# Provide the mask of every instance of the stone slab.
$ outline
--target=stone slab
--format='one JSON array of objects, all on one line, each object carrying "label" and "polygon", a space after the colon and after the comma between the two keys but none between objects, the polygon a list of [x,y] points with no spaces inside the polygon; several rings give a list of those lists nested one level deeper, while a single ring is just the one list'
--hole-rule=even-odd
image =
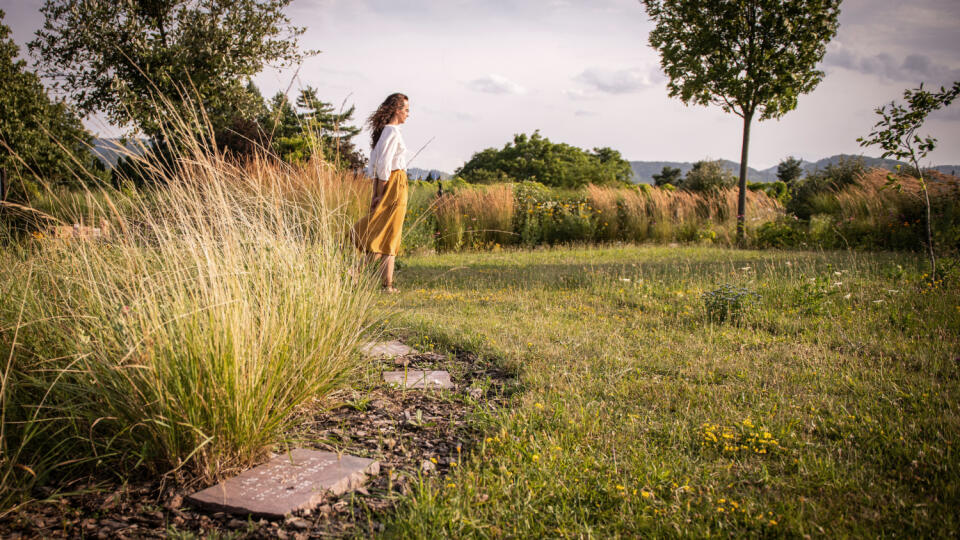
[{"label": "stone slab", "polygon": [[398,386],[402,386],[409,389],[423,389],[429,387],[436,388],[453,389],[454,386],[447,371],[432,371],[408,370],[406,371],[388,371],[383,373],[384,381],[389,384]]},{"label": "stone slab", "polygon": [[357,488],[365,482],[367,475],[379,474],[379,463],[374,460],[309,449],[294,449],[290,453],[282,454],[263,464],[188,497],[187,501],[197,506],[217,511],[277,519],[298,510],[312,508],[319,504],[327,493],[338,495]]},{"label": "stone slab", "polygon": [[417,351],[399,341],[394,341],[374,343],[367,343],[361,346],[361,350],[365,355],[373,357],[381,357],[392,358],[404,356],[417,353]]}]

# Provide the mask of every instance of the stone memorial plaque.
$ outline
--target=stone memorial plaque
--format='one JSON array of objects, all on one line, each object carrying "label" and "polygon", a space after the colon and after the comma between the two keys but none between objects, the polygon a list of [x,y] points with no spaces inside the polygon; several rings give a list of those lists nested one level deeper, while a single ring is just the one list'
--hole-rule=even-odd
[{"label": "stone memorial plaque", "polygon": [[379,474],[379,463],[370,459],[344,455],[339,457],[336,453],[306,449],[295,449],[289,453],[278,456],[266,463],[188,497],[187,501],[198,506],[218,511],[277,519],[298,510],[311,508],[319,504],[326,493],[340,494],[359,487],[366,479],[367,475]]},{"label": "stone memorial plaque", "polygon": [[384,372],[384,381],[391,385],[402,386],[409,389],[421,389],[429,387],[438,388],[453,389],[454,386],[447,371],[432,371],[409,370],[405,371],[392,371]]},{"label": "stone memorial plaque", "polygon": [[361,346],[361,350],[365,355],[373,357],[380,357],[393,358],[417,353],[417,351],[399,341],[394,341],[375,343],[368,343]]}]

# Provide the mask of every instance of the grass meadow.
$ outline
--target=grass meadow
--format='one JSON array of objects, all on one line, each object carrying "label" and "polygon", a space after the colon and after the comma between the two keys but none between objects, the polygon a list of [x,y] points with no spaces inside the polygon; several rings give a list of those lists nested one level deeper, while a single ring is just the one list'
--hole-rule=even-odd
[{"label": "grass meadow", "polygon": [[703,247],[635,247],[631,246],[415,256],[405,259],[397,278],[403,293],[381,303],[400,310],[392,324],[398,334],[443,348],[466,348],[498,360],[518,375],[522,391],[499,413],[479,410],[475,420],[486,435],[450,477],[422,482],[387,530],[397,537],[705,537],[709,536],[814,537],[949,536],[960,528],[956,511],[960,498],[960,290],[928,280],[917,257],[885,253],[748,251]]},{"label": "grass meadow", "polygon": [[[353,272],[359,263],[345,230],[365,208],[369,191],[364,180],[315,163],[292,166],[261,158],[239,165],[186,136],[187,143],[169,166],[143,160],[163,187],[46,194],[30,219],[106,225],[110,233],[101,240],[51,238],[46,225],[0,239],[0,517],[35,496],[40,485],[67,492],[85,474],[110,470],[121,480],[142,474],[208,483],[257,462],[284,442],[300,407],[317,406],[365,367],[356,345],[385,329],[415,345],[476,352],[514,372],[522,389],[498,410],[478,408],[472,420],[482,435],[452,474],[420,481],[392,516],[386,534],[400,537],[947,536],[960,528],[955,510],[960,502],[960,298],[954,264],[942,280],[931,280],[915,253],[733,250],[714,246],[730,242],[735,218],[732,192],[697,194],[656,189],[595,187],[562,194],[532,183],[482,187],[452,186],[438,199],[435,186],[413,183],[396,295],[378,295],[372,273]],[[831,196],[857,223],[888,214],[899,199],[859,204],[846,192]],[[783,217],[781,204],[759,192],[749,196],[750,231]]]}]

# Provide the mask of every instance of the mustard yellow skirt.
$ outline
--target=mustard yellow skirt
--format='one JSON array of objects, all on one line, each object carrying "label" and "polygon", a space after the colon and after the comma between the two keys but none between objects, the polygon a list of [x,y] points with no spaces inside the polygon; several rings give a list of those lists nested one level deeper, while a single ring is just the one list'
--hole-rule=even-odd
[{"label": "mustard yellow skirt", "polygon": [[402,229],[406,211],[408,196],[408,179],[405,171],[397,169],[391,172],[384,195],[375,208],[368,214],[360,219],[354,227],[352,237],[357,248],[364,252],[388,255],[397,255],[400,247]]}]

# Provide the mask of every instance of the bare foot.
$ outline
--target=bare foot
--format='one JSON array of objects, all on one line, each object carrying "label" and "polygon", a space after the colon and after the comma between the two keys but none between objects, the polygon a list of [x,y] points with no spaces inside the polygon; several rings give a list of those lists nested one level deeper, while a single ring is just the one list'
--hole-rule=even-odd
[{"label": "bare foot", "polygon": [[383,287],[383,292],[390,294],[396,294],[400,292],[399,289],[395,288],[391,286],[387,286]]}]

